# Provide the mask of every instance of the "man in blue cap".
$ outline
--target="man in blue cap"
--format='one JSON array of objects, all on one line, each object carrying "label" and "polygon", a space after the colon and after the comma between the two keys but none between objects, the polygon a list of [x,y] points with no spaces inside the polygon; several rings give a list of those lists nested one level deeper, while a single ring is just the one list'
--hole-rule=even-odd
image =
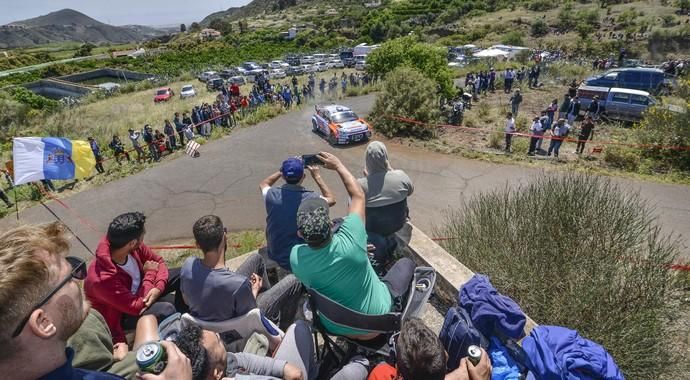
[{"label": "man in blue cap", "polygon": [[[304,240],[297,235],[297,211],[304,200],[315,198],[320,198],[318,194],[301,186],[306,176],[304,172],[305,166],[301,158],[288,158],[283,162],[279,171],[274,173],[262,181],[259,186],[264,200],[267,214],[266,223],[266,235],[268,256],[286,270],[291,272],[290,259],[290,253],[293,246],[304,243]],[[334,194],[325,183],[320,175],[319,165],[309,165],[307,168],[320,190],[321,196],[329,206],[333,206],[336,202]],[[281,178],[286,182],[282,186],[272,187]]]}]

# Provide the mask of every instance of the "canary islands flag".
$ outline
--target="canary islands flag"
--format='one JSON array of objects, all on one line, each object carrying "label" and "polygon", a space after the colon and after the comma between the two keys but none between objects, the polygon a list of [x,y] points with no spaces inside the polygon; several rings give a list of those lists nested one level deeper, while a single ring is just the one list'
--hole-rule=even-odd
[{"label": "canary islands flag", "polygon": [[14,181],[17,185],[44,179],[63,179],[82,178],[90,175],[95,165],[95,158],[88,142],[54,137],[22,137],[24,138],[13,138]]}]

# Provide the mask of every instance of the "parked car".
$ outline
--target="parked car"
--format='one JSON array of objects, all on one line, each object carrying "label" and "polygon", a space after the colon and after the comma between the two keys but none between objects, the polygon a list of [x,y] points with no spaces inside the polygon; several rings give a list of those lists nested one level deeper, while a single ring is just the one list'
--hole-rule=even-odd
[{"label": "parked car", "polygon": [[233,76],[228,79],[228,84],[233,84],[242,85],[246,84],[247,81],[246,81],[245,77],[241,76]]},{"label": "parked car", "polygon": [[301,66],[289,66],[286,70],[286,74],[291,76],[294,75],[300,75],[304,74],[304,68]]},{"label": "parked car", "polygon": [[609,70],[598,76],[592,77],[585,80],[585,84],[589,86],[625,88],[647,91],[653,93],[659,93],[666,86],[672,83],[668,80],[662,70],[653,68],[620,68]]},{"label": "parked car", "polygon": [[341,51],[339,55],[340,60],[344,63],[346,67],[354,67],[355,62],[353,52],[350,48],[345,50]]},{"label": "parked car", "polygon": [[270,79],[276,79],[285,78],[287,75],[285,71],[280,69],[273,69],[271,70],[270,70],[268,75]]},{"label": "parked car", "polygon": [[186,98],[195,97],[196,96],[196,92],[192,84],[183,85],[180,91],[180,98],[182,99]]},{"label": "parked car", "polygon": [[218,77],[211,78],[206,82],[207,90],[212,91],[220,90],[224,85],[224,80],[218,76]]},{"label": "parked car", "polygon": [[237,69],[236,70],[238,74],[239,75],[244,75],[248,72],[247,71],[244,67],[240,66],[239,66],[235,68]]},{"label": "parked car", "polygon": [[205,82],[210,78],[214,77],[218,75],[217,72],[213,71],[206,71],[199,74],[197,78],[202,82]]},{"label": "parked car", "polygon": [[325,62],[318,62],[313,65],[316,72],[323,72],[327,70],[328,68],[328,64]]},{"label": "parked car", "polygon": [[290,65],[287,63],[281,60],[275,60],[271,62],[270,61],[269,65],[271,69],[287,69]]},{"label": "parked car", "polygon": [[303,71],[305,73],[312,73],[316,72],[316,69],[314,65],[302,65]]},{"label": "parked car", "polygon": [[345,66],[343,62],[339,59],[336,58],[328,62],[327,66],[329,69],[344,68]]},{"label": "parked car", "polygon": [[220,72],[219,76],[224,79],[227,79],[231,77],[239,75],[239,71],[236,69],[225,69]]},{"label": "parked car", "polygon": [[328,61],[328,55],[326,54],[314,54],[314,60],[317,62],[324,62]]},{"label": "parked car", "polygon": [[156,91],[154,95],[154,103],[157,103],[167,101],[171,99],[174,95],[174,94],[173,90],[169,87],[163,87],[156,90]]},{"label": "parked car", "polygon": [[356,61],[354,68],[359,71],[363,71],[366,70],[366,61],[360,60],[361,61]]},{"label": "parked car", "polygon": [[247,71],[260,70],[262,69],[262,67],[256,63],[251,61],[247,61],[249,62],[244,62],[241,67]]},{"label": "parked car", "polygon": [[331,145],[354,143],[354,142],[367,141],[371,136],[372,130],[369,124],[363,119],[359,117],[348,107],[340,105],[332,104],[333,105],[322,106],[316,105],[314,114],[312,117],[312,131],[325,136]]},{"label": "parked car", "polygon": [[595,95],[599,97],[600,111],[602,117],[606,119],[630,122],[635,122],[641,120],[645,111],[651,106],[658,102],[651,96],[649,92],[638,90],[623,88],[612,88],[582,85],[578,89],[578,96],[580,100],[582,113],[586,111]]},{"label": "parked car", "polygon": [[300,58],[300,63],[303,65],[313,64],[316,63],[316,59],[312,56],[308,55]]}]

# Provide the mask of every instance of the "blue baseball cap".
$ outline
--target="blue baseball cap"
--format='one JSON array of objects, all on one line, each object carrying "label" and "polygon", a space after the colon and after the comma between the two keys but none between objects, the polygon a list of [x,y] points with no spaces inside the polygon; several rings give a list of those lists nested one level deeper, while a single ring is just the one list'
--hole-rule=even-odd
[{"label": "blue baseball cap", "polygon": [[283,176],[286,180],[298,180],[302,178],[304,174],[304,165],[301,159],[297,158],[287,158],[282,164],[280,171]]}]

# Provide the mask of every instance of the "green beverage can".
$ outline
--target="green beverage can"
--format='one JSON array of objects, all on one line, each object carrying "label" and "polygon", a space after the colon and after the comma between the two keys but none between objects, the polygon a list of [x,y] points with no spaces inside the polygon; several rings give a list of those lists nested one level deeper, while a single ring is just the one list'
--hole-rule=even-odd
[{"label": "green beverage can", "polygon": [[149,342],[144,344],[137,350],[136,359],[137,364],[141,371],[154,374],[160,374],[165,369],[167,362],[167,357],[165,349],[159,342]]}]

